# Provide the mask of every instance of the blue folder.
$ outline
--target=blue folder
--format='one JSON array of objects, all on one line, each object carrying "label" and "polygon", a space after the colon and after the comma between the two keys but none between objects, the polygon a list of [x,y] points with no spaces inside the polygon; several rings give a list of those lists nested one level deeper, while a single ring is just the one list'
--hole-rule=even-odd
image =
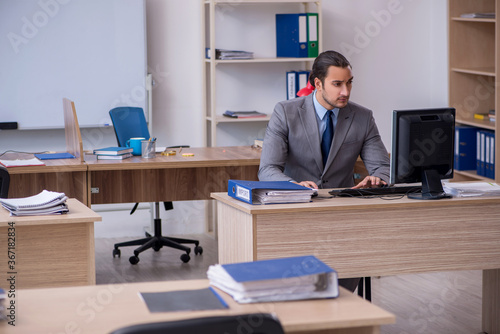
[{"label": "blue folder", "polygon": [[466,126],[455,126],[455,159],[454,168],[461,171],[470,170],[476,170],[476,139],[478,128],[474,127]]},{"label": "blue folder", "polygon": [[307,19],[307,13],[294,13],[292,14],[276,14],[276,35],[277,57],[308,57]]},{"label": "blue folder", "polygon": [[286,181],[257,181],[235,180],[228,180],[228,195],[232,197],[247,203],[253,204],[253,192],[256,190],[266,189],[267,190],[311,190],[311,189],[297,184],[292,182]]},{"label": "blue folder", "polygon": [[52,153],[38,154],[34,154],[36,158],[40,159],[41,160],[60,159],[71,159],[75,158],[75,156],[67,152],[62,152],[64,153]]}]

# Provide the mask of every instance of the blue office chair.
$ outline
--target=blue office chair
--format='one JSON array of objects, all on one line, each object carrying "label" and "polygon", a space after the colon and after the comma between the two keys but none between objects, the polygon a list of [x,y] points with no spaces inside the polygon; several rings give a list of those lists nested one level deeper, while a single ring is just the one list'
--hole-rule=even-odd
[{"label": "blue office chair", "polygon": [[248,314],[225,316],[199,318],[174,321],[169,321],[134,325],[118,329],[109,334],[197,334],[201,333],[210,334],[244,333],[261,334],[285,334],[280,322],[276,317],[270,314],[259,313],[257,314]]},{"label": "blue office chair", "polygon": [[[139,261],[139,254],[152,247],[154,251],[158,251],[164,246],[175,248],[187,252],[181,255],[180,259],[186,264],[190,259],[189,255],[191,250],[188,246],[181,245],[186,243],[195,245],[194,251],[195,255],[202,254],[203,250],[198,240],[167,237],[162,236],[161,228],[161,220],[159,216],[159,202],[155,203],[154,236],[146,232],[146,238],[114,244],[113,257],[122,255],[119,247],[141,245],[134,250],[134,255],[129,258],[130,264],[137,264]],[[118,107],[113,109],[109,112],[114,128],[117,139],[118,146],[125,147],[128,140],[134,137],[142,137],[149,139],[150,135],[142,108],[132,107]],[[164,206],[165,210],[170,210],[174,208],[172,202],[164,202]],[[130,213],[133,214],[139,204],[137,202]]]},{"label": "blue office chair", "polygon": [[8,194],[10,182],[10,176],[8,171],[6,167],[0,165],[0,198],[8,198]]}]

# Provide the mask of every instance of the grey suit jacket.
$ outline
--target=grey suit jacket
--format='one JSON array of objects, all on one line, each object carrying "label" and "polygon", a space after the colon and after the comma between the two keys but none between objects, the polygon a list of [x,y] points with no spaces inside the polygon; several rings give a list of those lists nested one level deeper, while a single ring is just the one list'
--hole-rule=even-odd
[{"label": "grey suit jacket", "polygon": [[389,183],[389,156],[379,134],[372,111],[352,102],[340,110],[328,159],[325,166],[323,166],[319,132],[313,100],[313,93],[308,96],[280,102],[275,107],[266,131],[258,176],[261,181],[314,181],[321,188],[337,188],[350,187],[354,185],[354,176],[353,169],[358,156],[361,157],[370,175],[379,177]]}]

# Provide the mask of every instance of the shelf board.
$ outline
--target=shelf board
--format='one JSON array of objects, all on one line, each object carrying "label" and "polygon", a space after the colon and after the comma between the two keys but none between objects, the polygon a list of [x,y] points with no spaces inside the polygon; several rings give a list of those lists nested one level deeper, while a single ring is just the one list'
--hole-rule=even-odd
[{"label": "shelf board", "polygon": [[454,170],[454,174],[461,175],[479,180],[489,182],[496,182],[493,179],[478,175],[476,171],[475,170],[465,171]]},{"label": "shelf board", "polygon": [[475,120],[470,120],[458,119],[457,117],[456,122],[457,123],[472,126],[490,130],[495,130],[495,122],[492,122],[488,120],[481,120],[473,119]]},{"label": "shelf board", "polygon": [[267,0],[204,0],[205,4],[209,4],[213,2],[215,4],[247,4],[256,3],[260,4],[269,3],[273,4],[276,3],[315,3],[319,1],[317,0],[275,0],[271,1]]},{"label": "shelf board", "polygon": [[[253,63],[275,63],[298,62],[306,62],[310,61],[311,62],[315,60],[315,58],[293,58],[284,57],[280,58],[260,58],[248,59],[226,60],[215,60],[215,64],[241,64],[248,63],[246,64]],[[213,61],[210,59],[205,59],[206,64],[207,63],[211,63]]]},{"label": "shelf board", "polygon": [[[217,124],[220,123],[236,123],[241,122],[239,123],[250,122],[267,122],[271,119],[269,115],[265,117],[244,118],[233,118],[222,116],[216,116],[215,121]],[[212,121],[212,117],[207,117],[207,121],[213,122]]]},{"label": "shelf board", "polygon": [[496,19],[486,18],[468,18],[456,17],[452,17],[451,20],[453,21],[470,22],[489,23],[495,23],[496,21]]},{"label": "shelf board", "polygon": [[495,77],[495,68],[493,67],[484,67],[466,68],[462,68],[452,67],[451,70],[455,72],[462,73],[487,76]]}]

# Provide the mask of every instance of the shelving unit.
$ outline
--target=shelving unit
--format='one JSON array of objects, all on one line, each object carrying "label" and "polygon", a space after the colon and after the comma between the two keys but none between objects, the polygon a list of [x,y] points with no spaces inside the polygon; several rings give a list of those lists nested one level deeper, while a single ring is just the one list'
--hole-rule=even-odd
[{"label": "shelving unit", "polygon": [[[456,108],[456,123],[492,130],[499,134],[498,122],[485,121],[474,119],[474,113],[484,113],[499,106],[500,93],[499,88],[494,82],[500,78],[500,28],[497,22],[500,9],[500,0],[448,0],[449,26],[449,102],[450,106]],[[456,180],[492,180],[479,175],[474,171],[455,171]],[[495,18],[462,18],[461,15],[467,13],[486,13],[491,12],[496,13]],[[495,181],[500,182],[500,164],[495,164]],[[495,138],[495,157],[498,157],[500,152],[498,134]]]},{"label": "shelving unit", "polygon": [[[286,99],[286,71],[295,70],[310,69],[315,58],[276,58],[275,13],[318,12],[318,41],[320,53],[322,46],[322,20],[320,0],[276,0],[272,1],[258,0],[202,0],[204,36],[204,48],[242,50],[254,52],[254,59],[242,60],[232,60],[204,59],[204,78],[203,82],[204,100],[204,115],[206,123],[205,146],[227,146],[252,144],[254,139],[263,137],[267,123],[276,103]],[[225,110],[255,110],[268,114],[267,117],[251,119],[232,119],[222,115]],[[220,138],[221,131],[226,138]]]}]

